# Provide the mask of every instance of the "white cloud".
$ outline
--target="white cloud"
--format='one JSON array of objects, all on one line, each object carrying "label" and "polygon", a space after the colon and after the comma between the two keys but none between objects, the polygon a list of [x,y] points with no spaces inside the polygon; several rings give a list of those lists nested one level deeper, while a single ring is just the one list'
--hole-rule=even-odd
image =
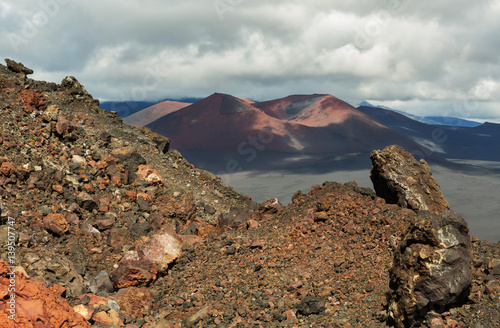
[{"label": "white cloud", "polygon": [[[181,96],[206,96],[217,90],[255,99],[269,99],[295,93],[330,93],[345,99],[373,99],[417,112],[440,110],[451,114],[500,119],[499,104],[500,63],[498,57],[500,42],[498,38],[500,0],[419,2],[409,0],[371,1],[312,0],[304,4],[290,1],[218,1],[226,5],[224,13],[217,12],[213,1],[175,0],[150,0],[106,1],[42,0],[35,6],[32,1],[22,0],[8,3],[0,0],[4,32],[22,37],[16,48],[4,37],[0,42],[5,56],[21,61],[34,69],[36,78],[59,81],[67,75],[74,75],[97,97],[105,99],[125,99],[129,97],[153,99]],[[471,110],[455,105],[471,99],[480,105]],[[473,94],[482,88],[490,89],[488,97],[474,98]],[[51,19],[36,24],[36,16],[44,13]],[[37,28],[26,36],[30,24]]]}]

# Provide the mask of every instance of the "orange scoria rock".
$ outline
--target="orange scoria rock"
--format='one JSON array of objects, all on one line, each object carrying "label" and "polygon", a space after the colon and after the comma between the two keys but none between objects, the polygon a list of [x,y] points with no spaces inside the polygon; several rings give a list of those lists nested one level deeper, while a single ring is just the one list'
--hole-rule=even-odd
[{"label": "orange scoria rock", "polygon": [[[26,328],[37,327],[65,328],[76,327],[81,328],[90,327],[90,324],[84,320],[82,316],[74,311],[65,299],[60,298],[44,287],[42,283],[29,278],[19,272],[15,272],[15,278],[10,275],[11,271],[7,262],[0,260],[0,328],[8,328],[21,327]],[[14,288],[15,304],[11,300],[11,295],[10,288]],[[14,314],[14,317],[8,317]],[[13,286],[11,282],[15,283]]]},{"label": "orange scoria rock", "polygon": [[163,183],[163,179],[153,166],[149,165],[139,165],[136,175],[137,175],[137,179],[142,180],[143,180],[152,184],[153,185],[162,185]]}]

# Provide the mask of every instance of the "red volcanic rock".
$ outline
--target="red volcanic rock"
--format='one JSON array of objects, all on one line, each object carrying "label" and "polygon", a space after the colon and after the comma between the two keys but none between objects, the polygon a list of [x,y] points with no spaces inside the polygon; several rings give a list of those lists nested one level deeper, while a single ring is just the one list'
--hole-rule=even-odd
[{"label": "red volcanic rock", "polygon": [[153,304],[153,298],[150,292],[147,288],[141,287],[140,288],[134,287],[127,288],[121,289],[112,297],[120,305],[120,309],[123,314],[127,317],[132,317],[138,319],[143,318],[146,313],[150,310]]},{"label": "red volcanic rock", "polygon": [[292,310],[288,310],[283,313],[283,314],[285,317],[287,321],[287,322],[292,323],[297,323],[298,321],[297,317],[296,316],[294,311]]},{"label": "red volcanic rock", "polygon": [[136,175],[138,180],[142,180],[150,183],[153,185],[159,185],[163,184],[163,180],[157,171],[150,165],[139,165]]},{"label": "red volcanic rock", "polygon": [[69,228],[69,225],[64,216],[64,215],[60,214],[50,213],[43,220],[43,227],[48,231],[58,236],[60,236],[67,232]]},{"label": "red volcanic rock", "polygon": [[119,188],[122,184],[122,180],[120,176],[119,176],[116,175],[112,176],[111,180],[111,184]]},{"label": "red volcanic rock", "polygon": [[269,214],[275,214],[284,209],[284,207],[281,203],[277,198],[273,198],[273,199],[268,200],[263,203],[262,204],[259,209],[262,213]]},{"label": "red volcanic rock", "polygon": [[99,220],[93,223],[92,225],[101,231],[109,229],[114,224],[115,220],[111,219],[102,219],[104,220]]},{"label": "red volcanic rock", "polygon": [[152,202],[152,197],[146,193],[142,192],[138,193],[136,193],[136,200],[140,198],[143,198],[141,199],[149,204]]},{"label": "red volcanic rock", "polygon": [[88,297],[88,306],[94,308],[95,308],[100,304],[105,304],[107,303],[105,298],[98,296],[94,294],[84,294],[77,297],[81,300],[85,297]]},{"label": "red volcanic rock", "polygon": [[66,289],[65,287],[58,284],[54,284],[48,288],[54,294],[61,297],[66,293]]},{"label": "red volcanic rock", "polygon": [[195,327],[200,321],[209,317],[209,309],[208,305],[197,312],[193,315],[186,319],[186,327]]},{"label": "red volcanic rock", "polygon": [[91,184],[86,184],[83,186],[85,190],[89,193],[94,193],[95,191],[95,189],[93,185]]},{"label": "red volcanic rock", "polygon": [[247,229],[254,229],[259,227],[261,225],[258,223],[259,222],[253,219],[251,219],[246,222],[247,226]]},{"label": "red volcanic rock", "polygon": [[91,319],[94,312],[88,307],[82,304],[80,304],[75,306],[74,305],[73,309],[76,313],[80,314],[85,320],[89,320]]},{"label": "red volcanic rock", "polygon": [[162,117],[178,110],[188,106],[192,103],[179,102],[175,101],[164,101],[144,109],[140,111],[128,116],[123,119],[124,123],[135,126],[145,126],[150,123]]},{"label": "red volcanic rock", "polygon": [[56,131],[59,135],[63,136],[69,134],[74,128],[74,127],[64,114],[59,114],[57,120],[56,127]]},{"label": "red volcanic rock", "polygon": [[137,245],[137,251],[140,258],[144,260],[150,261],[157,265],[160,273],[164,272],[168,269],[168,265],[180,256],[182,252],[181,249],[182,245],[175,237],[167,233],[159,235],[155,235],[150,238],[146,237],[143,237],[143,241]]},{"label": "red volcanic rock", "polygon": [[[15,277],[15,290],[14,294],[9,293],[9,286],[12,276],[7,262],[0,260],[0,327],[21,327],[25,328],[36,327],[90,327],[90,324],[79,314],[74,311],[65,299],[58,297],[48,289],[44,287],[42,283],[26,277],[23,273],[16,272]],[[15,320],[13,321],[8,316],[12,314],[9,312],[10,306],[8,302],[12,299],[11,295],[15,295]]]},{"label": "red volcanic rock", "polygon": [[25,111],[30,112],[34,109],[38,110],[42,110],[46,108],[45,98],[42,94],[32,91],[34,90],[29,89],[25,89],[20,92],[19,92],[18,96],[21,98],[24,103],[25,107]]},{"label": "red volcanic rock", "polygon": [[108,326],[123,326],[123,322],[120,318],[119,313],[112,309],[111,309],[107,311],[103,311],[95,313],[94,314],[92,318],[95,322],[96,323],[107,327]]},{"label": "red volcanic rock", "polygon": [[145,260],[140,260],[124,259],[118,263],[118,268],[111,272],[111,278],[115,287],[118,288],[124,288],[134,286],[147,286],[156,279],[157,269],[155,265],[151,261]]},{"label": "red volcanic rock", "polygon": [[204,241],[203,240],[200,236],[194,235],[178,235],[178,237],[181,241],[182,246],[183,245],[187,245],[191,246],[195,245],[200,244]]},{"label": "red volcanic rock", "polygon": [[52,190],[53,190],[60,194],[63,194],[63,186],[56,184],[54,185],[52,185]]},{"label": "red volcanic rock", "polygon": [[2,174],[8,177],[12,174],[16,173],[16,169],[14,165],[11,163],[7,161],[6,161],[2,163],[0,167],[0,170]]},{"label": "red volcanic rock", "polygon": [[133,190],[128,190],[126,191],[125,192],[124,197],[128,200],[132,202],[135,202],[137,199],[137,192]]},{"label": "red volcanic rock", "polygon": [[[160,213],[166,217],[173,218],[183,222],[187,222],[189,220],[196,210],[194,198],[191,194],[184,194],[180,197],[176,197],[172,194],[168,194],[157,197],[155,201],[157,206]],[[162,226],[164,225],[162,222]]]}]

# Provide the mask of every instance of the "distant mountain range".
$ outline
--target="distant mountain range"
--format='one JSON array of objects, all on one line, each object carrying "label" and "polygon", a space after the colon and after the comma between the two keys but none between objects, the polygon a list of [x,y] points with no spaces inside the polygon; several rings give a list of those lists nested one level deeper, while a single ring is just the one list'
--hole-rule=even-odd
[{"label": "distant mountain range", "polygon": [[157,101],[137,101],[133,100],[119,101],[100,101],[99,107],[108,111],[116,111],[121,118],[125,118],[145,109],[156,105],[160,102],[171,101],[176,102],[193,103],[202,99],[203,98],[185,97],[177,99],[170,98]]},{"label": "distant mountain range", "polygon": [[[256,102],[220,93],[215,94],[193,103],[170,101],[163,101],[124,118],[125,123],[146,127],[170,138],[172,148],[181,150],[192,162],[210,169],[225,169],[217,165],[230,166],[236,163],[244,163],[246,167],[254,167],[258,162],[281,167],[289,165],[305,165],[316,162],[331,163],[336,159],[362,157],[373,150],[392,144],[399,144],[418,157],[434,162],[446,162],[445,158],[454,159],[500,160],[500,125],[489,123],[479,125],[475,122],[455,118],[433,117],[421,118],[405,114],[386,108],[377,107],[365,102],[356,108],[329,94],[296,95],[263,102]],[[258,154],[260,160],[254,162]]]},{"label": "distant mountain range", "polygon": [[190,105],[192,103],[173,101],[168,100],[155,104],[137,112],[128,116],[123,119],[124,123],[135,126],[145,126],[164,116]]},{"label": "distant mountain range", "polygon": [[437,116],[429,116],[423,117],[411,114],[401,111],[389,108],[385,106],[379,106],[373,105],[366,101],[362,101],[357,108],[362,107],[371,107],[385,109],[393,111],[401,114],[414,120],[424,123],[434,125],[446,125],[450,126],[471,127],[475,127],[481,125],[482,123],[455,117]]},{"label": "distant mountain range", "polygon": [[[165,115],[145,125],[152,130],[170,138],[172,147],[181,150],[185,155],[196,153],[199,158],[211,157],[225,165],[230,161],[242,162],[249,166],[255,166],[254,160],[259,154],[259,161],[273,162],[280,167],[284,165],[297,165],[297,158],[308,163],[320,160],[336,158],[352,154],[365,154],[388,145],[396,143],[417,154],[423,154],[428,160],[443,161],[441,156],[373,118],[334,96],[324,94],[298,95],[262,102],[254,102],[219,93],[215,93],[207,98],[173,111],[171,102],[163,102],[137,113],[132,119],[124,119],[132,125],[144,119],[148,121],[160,115],[162,107]],[[200,162],[195,159],[187,157],[190,161]]]},{"label": "distant mountain range", "polygon": [[419,143],[449,159],[464,159],[494,161],[500,161],[500,124],[490,123],[486,122],[478,126],[470,127],[452,126],[423,123],[391,110],[377,107],[360,106],[358,109],[364,113],[413,140]]},{"label": "distant mountain range", "polygon": [[484,123],[475,122],[477,121],[472,121],[454,117],[446,117],[432,116],[428,116],[424,118],[429,121],[429,124],[442,125],[452,126],[465,127],[476,127],[481,125]]}]

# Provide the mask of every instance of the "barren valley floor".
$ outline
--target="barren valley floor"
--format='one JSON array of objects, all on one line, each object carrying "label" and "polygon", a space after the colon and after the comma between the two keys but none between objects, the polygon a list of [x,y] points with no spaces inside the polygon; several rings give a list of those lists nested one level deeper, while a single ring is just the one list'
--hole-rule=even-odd
[{"label": "barren valley floor", "polygon": [[[475,172],[469,172],[459,171],[437,165],[431,165],[432,171],[452,209],[460,213],[468,222],[471,234],[492,242],[499,242],[500,236],[500,174],[485,171]],[[254,201],[261,202],[276,197],[284,204],[289,203],[293,194],[299,189],[306,193],[315,184],[321,184],[325,181],[345,182],[356,181],[359,186],[373,188],[370,178],[369,168],[362,170],[342,170],[325,173],[309,173],[309,174],[280,171],[265,172],[249,171],[223,175],[223,181],[237,190],[251,196]],[[468,161],[460,161],[461,163],[491,168],[500,168],[500,162]]]}]

